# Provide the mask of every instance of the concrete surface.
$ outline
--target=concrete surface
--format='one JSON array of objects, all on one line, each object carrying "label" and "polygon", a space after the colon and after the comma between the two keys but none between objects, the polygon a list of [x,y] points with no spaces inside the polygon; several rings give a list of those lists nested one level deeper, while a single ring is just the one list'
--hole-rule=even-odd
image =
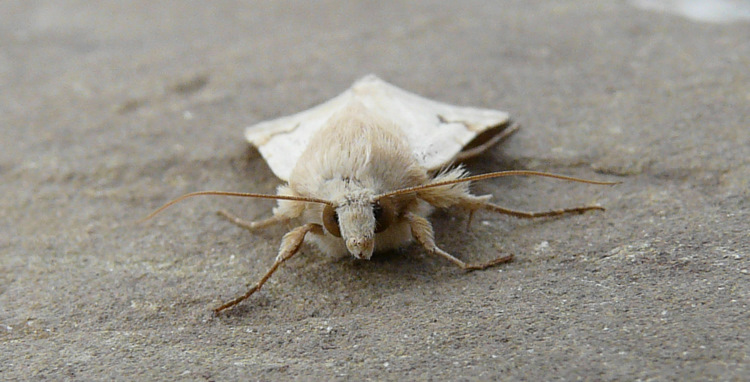
[{"label": "concrete surface", "polygon": [[[349,2],[115,1],[3,1],[0,11],[0,209],[0,379],[145,380],[327,379],[378,380],[750,380],[750,239],[750,23],[703,24],[673,15],[636,9],[629,2],[537,1],[392,3]],[[438,244],[465,260],[488,259],[503,250],[516,253],[516,261],[492,270],[466,273],[414,246],[365,262],[327,257],[309,250],[279,271],[259,294],[237,308],[215,318],[210,309],[240,293],[269,267],[285,228],[250,235],[214,215],[222,207],[252,219],[268,215],[272,202],[208,197],[177,205],[147,225],[134,223],[166,200],[191,191],[213,189],[272,193],[278,183],[259,155],[242,140],[244,125],[304,109],[339,93],[358,77],[371,72],[412,91],[447,102],[504,109],[525,127],[508,142],[468,165],[473,173],[507,169],[532,169],[624,182],[616,187],[598,187],[540,179],[499,179],[474,185],[477,193],[492,193],[499,204],[530,211],[600,202],[608,211],[534,222],[481,213],[468,233],[460,210],[434,214]]]}]

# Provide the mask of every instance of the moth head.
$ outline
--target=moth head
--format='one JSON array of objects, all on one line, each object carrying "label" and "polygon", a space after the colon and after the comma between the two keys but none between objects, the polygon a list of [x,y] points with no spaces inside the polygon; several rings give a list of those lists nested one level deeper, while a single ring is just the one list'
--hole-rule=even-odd
[{"label": "moth head", "polygon": [[382,198],[374,201],[350,202],[336,206],[330,205],[325,205],[322,218],[323,224],[327,233],[343,239],[349,252],[358,259],[371,259],[375,244],[375,234],[385,231],[394,222],[396,214],[394,206],[390,198]]}]

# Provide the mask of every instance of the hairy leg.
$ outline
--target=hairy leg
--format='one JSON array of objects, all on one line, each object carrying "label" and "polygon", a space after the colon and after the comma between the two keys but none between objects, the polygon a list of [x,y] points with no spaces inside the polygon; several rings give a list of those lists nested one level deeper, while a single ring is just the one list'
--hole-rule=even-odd
[{"label": "hairy leg", "polygon": [[410,225],[413,236],[430,254],[438,255],[450,261],[464,270],[481,270],[499,264],[507,262],[512,260],[513,255],[509,254],[484,263],[466,263],[451,255],[438,247],[434,241],[434,233],[431,225],[427,219],[412,213],[408,213],[406,217]]},{"label": "hairy leg", "polygon": [[491,203],[487,203],[480,208],[488,210],[520,218],[534,218],[558,216],[566,214],[577,213],[581,213],[592,210],[606,210],[603,207],[594,205],[590,206],[584,206],[537,212],[531,212],[514,210],[508,209]]},{"label": "hairy leg", "polygon": [[217,214],[232,223],[242,228],[252,231],[259,229],[265,228],[272,225],[288,222],[290,220],[286,217],[275,215],[265,219],[257,221],[247,221],[224,210],[219,210]]},{"label": "hairy leg", "polygon": [[483,209],[519,218],[538,218],[559,216],[569,214],[580,214],[587,211],[596,210],[604,211],[606,208],[597,205],[585,206],[534,212],[509,209],[492,203],[488,202],[489,196],[482,196],[478,197],[473,195],[467,194],[458,201],[455,205],[469,210],[469,218],[467,222],[467,227],[470,227],[474,213],[478,210]]},{"label": "hairy leg", "polygon": [[258,291],[277,269],[282,264],[296,254],[301,246],[307,233],[311,232],[319,234],[323,233],[322,227],[319,224],[309,223],[294,229],[286,234],[283,238],[281,243],[279,252],[273,264],[262,278],[251,288],[243,295],[216,308],[213,312],[218,313],[236,305],[248,298],[253,294]]}]

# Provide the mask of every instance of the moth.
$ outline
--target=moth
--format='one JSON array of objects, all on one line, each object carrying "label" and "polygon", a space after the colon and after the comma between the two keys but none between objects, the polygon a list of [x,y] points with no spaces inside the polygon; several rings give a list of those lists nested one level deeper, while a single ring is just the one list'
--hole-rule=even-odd
[{"label": "moth", "polygon": [[190,197],[202,195],[217,195],[273,199],[278,200],[271,217],[258,221],[248,221],[224,211],[218,213],[238,226],[253,231],[279,224],[291,224],[295,227],[283,237],[275,261],[262,278],[244,294],[216,308],[217,313],[238,304],[257,292],[280,266],[299,252],[303,243],[310,242],[324,252],[332,254],[350,254],[358,259],[369,260],[374,252],[391,250],[415,241],[429,253],[443,258],[465,270],[478,270],[510,261],[514,255],[506,254],[482,263],[467,263],[441,249],[435,242],[432,225],[427,218],[435,208],[459,207],[469,212],[469,223],[475,211],[487,210],[520,218],[546,217],[604,209],[595,205],[540,212],[528,212],[509,209],[490,202],[491,195],[474,196],[469,189],[469,182],[507,176],[539,176],[600,185],[615,184],[534,171],[504,171],[470,176],[462,166],[453,164],[478,155],[518,131],[518,125],[511,122],[508,114],[501,111],[449,105],[424,98],[391,85],[370,74],[356,82],[342,94],[322,104],[297,114],[268,121],[247,128],[245,136],[258,149],[272,170],[285,183],[277,188],[277,195],[215,191],[189,193],[167,203],[144,219],[149,219],[171,205]]}]

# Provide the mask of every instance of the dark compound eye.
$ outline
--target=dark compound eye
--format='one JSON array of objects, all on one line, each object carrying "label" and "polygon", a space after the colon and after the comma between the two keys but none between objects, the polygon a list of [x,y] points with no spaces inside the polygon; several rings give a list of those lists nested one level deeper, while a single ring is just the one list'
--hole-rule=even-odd
[{"label": "dark compound eye", "polygon": [[392,224],[395,219],[395,209],[390,199],[386,198],[379,200],[372,204],[373,215],[376,221],[375,233],[379,233],[385,231]]},{"label": "dark compound eye", "polygon": [[332,235],[337,237],[341,237],[340,229],[339,225],[338,216],[336,211],[334,207],[330,205],[326,205],[324,208],[322,218],[325,229]]},{"label": "dark compound eye", "polygon": [[372,205],[373,212],[374,218],[375,216],[376,221],[380,221],[382,217],[383,213],[383,209],[379,202],[377,202]]}]

